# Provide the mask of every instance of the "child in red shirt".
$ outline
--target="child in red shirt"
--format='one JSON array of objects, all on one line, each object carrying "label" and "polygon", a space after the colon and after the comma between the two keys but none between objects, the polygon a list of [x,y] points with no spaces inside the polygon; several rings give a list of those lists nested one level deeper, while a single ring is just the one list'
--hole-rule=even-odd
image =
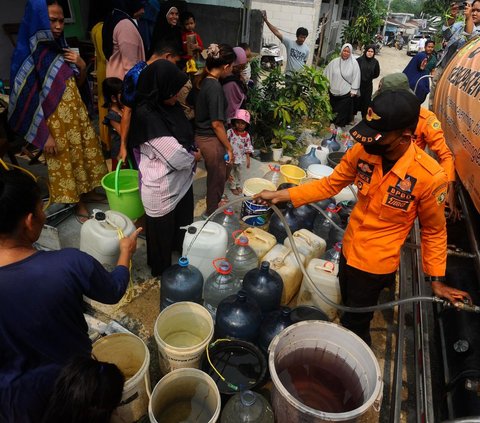
[{"label": "child in red shirt", "polygon": [[201,39],[199,35],[195,32],[196,21],[194,15],[190,12],[184,12],[181,17],[181,21],[183,26],[182,36],[182,40],[184,55],[182,58],[187,60],[194,59],[197,61],[203,48],[203,44]]}]

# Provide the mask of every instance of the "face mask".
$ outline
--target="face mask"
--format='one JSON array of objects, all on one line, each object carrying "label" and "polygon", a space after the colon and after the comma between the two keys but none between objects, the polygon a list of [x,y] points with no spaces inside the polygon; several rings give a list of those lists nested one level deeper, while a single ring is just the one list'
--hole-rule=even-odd
[{"label": "face mask", "polygon": [[371,145],[363,145],[364,150],[369,154],[375,155],[378,156],[382,156],[388,151],[389,147],[389,145],[375,144]]}]

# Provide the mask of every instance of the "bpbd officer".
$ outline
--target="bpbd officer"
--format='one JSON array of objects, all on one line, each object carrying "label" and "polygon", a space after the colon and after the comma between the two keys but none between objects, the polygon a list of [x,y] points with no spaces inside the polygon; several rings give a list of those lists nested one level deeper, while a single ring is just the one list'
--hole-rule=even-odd
[{"label": "bpbd officer", "polygon": [[[417,217],[420,221],[423,268],[434,294],[453,302],[465,299],[470,300],[469,294],[446,285],[445,276],[447,252],[447,237],[444,210],[447,191],[447,175],[440,165],[412,142],[420,111],[420,103],[414,94],[403,90],[386,90],[375,98],[364,119],[349,131],[357,143],[346,154],[330,176],[307,184],[281,191],[263,191],[256,196],[256,201],[265,204],[291,201],[295,207],[332,197],[353,182],[358,188],[358,201],[352,212],[343,240],[343,247],[339,270],[339,278],[343,304],[347,306],[362,307],[375,305],[383,288],[393,284],[400,260],[400,250]],[[354,332],[370,345],[370,322],[374,313],[346,313],[341,316],[341,324]]]}]

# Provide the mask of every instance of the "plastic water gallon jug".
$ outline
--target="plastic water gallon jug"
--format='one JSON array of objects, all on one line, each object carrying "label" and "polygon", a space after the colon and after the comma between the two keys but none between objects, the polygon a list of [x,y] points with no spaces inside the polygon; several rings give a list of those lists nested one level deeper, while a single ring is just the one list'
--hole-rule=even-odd
[{"label": "plastic water gallon jug", "polygon": [[[316,288],[332,301],[338,305],[341,301],[341,295],[338,277],[338,264],[321,259],[313,259],[308,265],[306,269]],[[313,286],[308,281],[304,276],[300,290],[297,303],[304,305],[313,305],[325,312],[331,321],[337,316],[337,309],[324,301]]]},{"label": "plastic water gallon jug", "polygon": [[328,148],[329,152],[335,151],[339,151],[341,147],[340,143],[336,140],[337,135],[335,131],[334,131],[331,136],[322,140],[321,145],[322,146]]},{"label": "plastic water gallon jug", "polygon": [[260,261],[264,256],[277,242],[275,236],[259,228],[251,227],[242,232],[242,235],[248,237],[250,247],[255,251]]},{"label": "plastic water gallon jug", "polygon": [[[264,261],[269,261],[271,269],[279,273],[283,281],[284,285],[282,296],[281,305],[287,305],[298,292],[302,278],[302,272],[292,251],[283,245],[277,243],[264,257]],[[300,254],[303,264],[305,264],[305,257]]]},{"label": "plastic water gallon jug", "polygon": [[204,306],[209,311],[215,321],[218,304],[225,298],[238,292],[242,286],[240,281],[232,272],[232,265],[224,258],[221,258],[214,260],[213,265],[215,269],[207,279],[204,285]]},{"label": "plastic water gallon jug", "polygon": [[[312,232],[306,229],[300,229],[293,234],[295,244],[300,253],[305,256],[305,263],[308,264],[312,258],[318,258],[324,253],[326,248],[326,241]],[[285,238],[284,244],[286,247],[291,248],[290,238]]]},{"label": "plastic water gallon jug", "polygon": [[264,319],[261,325],[258,344],[262,350],[266,353],[268,352],[268,348],[273,338],[284,329],[294,323],[290,317],[291,309],[287,307],[281,307],[281,309],[273,311],[267,314]]},{"label": "plastic water gallon jug", "polygon": [[132,234],[136,229],[132,221],[127,216],[120,212],[110,210],[105,212],[96,212],[93,218],[86,221],[82,226],[80,234],[80,250],[85,252],[92,256],[105,266],[115,266],[118,260],[120,251],[119,246],[120,232],[126,237]]},{"label": "plastic water gallon jug", "polygon": [[214,222],[209,221],[203,228],[205,221],[197,221],[184,228],[187,230],[184,238],[182,255],[188,257],[190,264],[198,268],[202,274],[205,281],[211,273],[215,270],[212,263],[214,259],[221,257],[225,257],[227,246],[227,233],[224,227]]},{"label": "plastic water gallon jug", "polygon": [[324,254],[321,258],[325,260],[330,261],[334,263],[339,264],[341,255],[342,243],[343,242],[336,242],[333,247],[325,252]]},{"label": "plastic water gallon jug", "polygon": [[327,147],[324,147],[319,145],[313,144],[309,144],[306,150],[306,153],[310,153],[311,149],[315,150],[316,157],[319,159],[321,164],[326,165],[327,163],[327,159],[329,151]]},{"label": "plastic water gallon jug", "polygon": [[315,219],[313,227],[313,232],[318,236],[325,240],[328,248],[334,245],[335,242],[342,240],[343,236],[343,232],[337,228],[333,225],[332,221],[339,227],[341,227],[341,219],[338,213],[339,209],[335,204],[331,203],[325,210],[326,215],[332,220],[327,219],[323,214],[319,213]]},{"label": "plastic water gallon jug", "polygon": [[315,164],[321,164],[321,162],[316,156],[316,150],[312,149],[309,152],[303,155],[298,158],[298,166],[305,170],[307,170],[310,165]]},{"label": "plastic water gallon jug", "polygon": [[261,395],[249,390],[248,390],[238,393],[228,400],[222,412],[220,422],[223,423],[274,423],[274,416],[272,408],[266,399]]},{"label": "plastic water gallon jug", "polygon": [[255,342],[258,336],[258,331],[261,323],[262,317],[261,309],[255,300],[247,295],[244,290],[240,290],[236,295],[229,296],[219,303],[217,310],[215,325],[215,330],[216,338],[234,338],[251,342]]},{"label": "plastic water gallon jug", "polygon": [[230,264],[231,263],[234,275],[239,279],[243,280],[244,275],[251,269],[257,268],[258,264],[258,257],[253,249],[249,245],[248,238],[244,236],[240,235],[235,239],[235,243],[227,252],[226,257]]},{"label": "plastic water gallon jug", "polygon": [[247,294],[256,300],[260,307],[263,313],[267,313],[279,307],[281,301],[283,289],[283,282],[281,276],[275,271],[270,268],[270,263],[263,260],[259,268],[252,269],[245,274],[242,285]]},{"label": "plastic water gallon jug", "polygon": [[204,281],[202,274],[195,266],[189,264],[188,258],[184,257],[180,257],[177,263],[164,270],[161,276],[160,297],[160,311],[176,302],[187,301],[202,304],[203,285]]},{"label": "plastic water gallon jug", "polygon": [[228,207],[222,211],[224,212],[218,214],[214,216],[213,221],[219,224],[224,227],[227,233],[227,248],[234,244],[234,239],[232,235],[234,232],[240,229],[240,223],[238,217],[234,211],[232,207]]},{"label": "plastic water gallon jug", "polygon": [[[295,209],[291,203],[287,203],[285,208],[282,212],[292,233],[304,227],[308,224],[311,228],[311,222],[307,222],[303,217],[299,216]],[[283,242],[287,236],[284,225],[276,214],[273,214],[270,220],[269,232],[274,235],[279,243],[283,243]]]},{"label": "plastic water gallon jug", "polygon": [[267,172],[263,177],[263,179],[265,179],[271,182],[277,187],[281,184],[286,182],[286,181],[285,177],[281,174],[280,169],[280,165],[276,164],[272,165],[271,163],[269,166],[270,171]]}]

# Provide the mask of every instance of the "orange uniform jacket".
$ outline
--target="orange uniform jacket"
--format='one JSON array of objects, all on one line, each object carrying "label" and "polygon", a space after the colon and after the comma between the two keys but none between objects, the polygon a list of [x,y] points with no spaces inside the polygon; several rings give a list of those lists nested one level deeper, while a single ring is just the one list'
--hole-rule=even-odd
[{"label": "orange uniform jacket", "polygon": [[412,143],[406,152],[395,164],[391,171],[383,176],[381,156],[367,154],[359,143],[349,150],[330,176],[311,183],[288,189],[294,207],[331,197],[353,181],[358,188],[358,202],[352,211],[343,241],[343,253],[349,265],[360,270],[376,274],[385,274],[396,271],[400,260],[400,249],[418,215],[421,226],[421,242],[424,273],[433,276],[444,276],[446,265],[446,223],[444,213],[444,202],[447,190],[447,178],[444,171],[437,162],[418,147]]},{"label": "orange uniform jacket", "polygon": [[451,151],[447,145],[441,125],[435,113],[421,106],[420,111],[419,120],[415,132],[415,144],[424,150],[427,145],[430,150],[436,154],[440,164],[444,169],[447,174],[448,182],[455,181],[455,176],[454,157]]}]

